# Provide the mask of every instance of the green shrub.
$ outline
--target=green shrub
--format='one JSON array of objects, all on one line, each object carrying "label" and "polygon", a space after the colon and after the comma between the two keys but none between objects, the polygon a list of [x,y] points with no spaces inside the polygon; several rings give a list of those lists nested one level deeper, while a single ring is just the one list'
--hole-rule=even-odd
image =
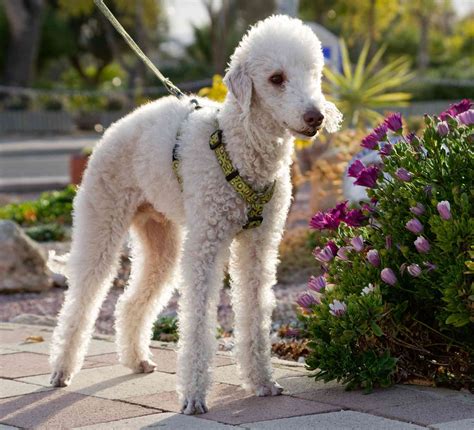
[{"label": "green shrub", "polygon": [[42,193],[38,199],[33,201],[28,201],[20,203],[10,204],[0,208],[0,219],[9,219],[16,222],[22,226],[34,226],[54,223],[62,225],[72,225],[72,205],[76,192],[75,186],[70,185],[63,190]]},{"label": "green shrub", "polygon": [[316,371],[316,379],[342,381],[349,388],[362,387],[369,391],[375,386],[386,386],[396,382],[424,379],[432,383],[474,390],[474,293],[472,253],[471,247],[474,242],[474,160],[473,148],[474,113],[468,100],[464,100],[439,117],[425,117],[425,128],[421,136],[403,136],[401,117],[395,113],[363,141],[363,147],[380,150],[382,161],[381,166],[365,166],[359,161],[353,162],[348,172],[359,184],[367,187],[370,203],[364,203],[360,209],[349,209],[346,203],[339,204],[336,208],[316,214],[311,221],[312,228],[325,231],[329,241],[319,240],[314,255],[321,264],[324,275],[312,278],[308,285],[309,291],[298,300],[309,343],[310,353],[306,361],[309,368]]},{"label": "green shrub", "polygon": [[66,237],[66,231],[62,225],[56,224],[48,224],[44,225],[41,225],[29,227],[25,229],[26,234],[31,238],[36,241],[40,242],[57,241],[63,241]]},{"label": "green shrub", "polygon": [[160,341],[168,341],[177,342],[178,338],[178,322],[176,317],[161,317],[155,321],[153,328],[153,332],[152,339]]}]

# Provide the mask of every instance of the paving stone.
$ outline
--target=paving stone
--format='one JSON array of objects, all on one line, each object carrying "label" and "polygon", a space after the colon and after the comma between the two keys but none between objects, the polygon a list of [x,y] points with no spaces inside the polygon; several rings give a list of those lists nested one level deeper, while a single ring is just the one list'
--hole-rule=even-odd
[{"label": "paving stone", "polygon": [[290,429],[307,430],[382,430],[421,430],[425,428],[415,425],[391,420],[363,413],[352,411],[342,411],[336,412],[313,415],[302,416],[291,418],[275,420],[246,424],[246,429],[265,430],[286,430]]},{"label": "paving stone", "polygon": [[171,413],[160,413],[134,418],[83,427],[78,428],[77,430],[120,430],[139,429],[143,428],[150,429],[189,430],[228,430],[235,429],[235,427],[215,422],[204,421],[194,417]]},{"label": "paving stone", "polygon": [[0,401],[1,419],[3,423],[23,428],[46,429],[59,429],[75,427],[156,413],[154,410],[131,404],[92,397],[88,397],[80,394],[67,392],[63,390],[51,390],[7,399]]},{"label": "paving stone", "polygon": [[[256,397],[241,388],[226,384],[213,384],[207,400],[209,412],[198,417],[199,418],[231,424],[236,424],[301,415],[332,411],[339,409],[329,405],[292,398],[288,396],[266,397]],[[159,408],[166,411],[179,412],[180,406],[176,392],[172,391],[146,396],[128,397],[126,401],[149,407]]]},{"label": "paving stone", "polygon": [[[15,352],[13,353],[4,355],[0,355],[0,377],[12,379],[35,375],[46,374],[50,374],[50,367],[47,355],[25,352]],[[103,366],[106,364],[86,359],[82,368],[89,368]]]},{"label": "paving stone", "polygon": [[48,389],[44,387],[40,387],[36,385],[7,379],[0,379],[0,398],[4,398],[22,395],[31,393],[39,391],[43,391]]},{"label": "paving stone", "polygon": [[4,348],[0,348],[0,355],[9,354],[15,353],[16,351],[12,349]]},{"label": "paving stone", "polygon": [[[236,385],[241,385],[241,379],[236,365],[230,365],[216,368],[213,373],[213,379],[215,382]],[[300,372],[291,369],[276,367],[275,366],[273,376],[278,381],[280,380],[278,379],[293,376],[301,376]]]},{"label": "paving stone", "polygon": [[[128,369],[120,365],[115,365],[81,370],[74,378],[69,386],[62,389],[69,392],[75,392],[87,395],[92,395],[103,398],[114,399],[124,399],[128,397],[143,395],[148,395],[165,391],[170,391],[175,390],[176,380],[176,375],[160,372],[155,372],[147,374],[134,374]],[[19,379],[22,381],[43,386],[49,386],[49,375],[41,375]]]},{"label": "paving stone", "polygon": [[17,427],[9,426],[9,425],[0,424],[0,430],[14,430],[19,428]]},{"label": "paving stone", "polygon": [[332,387],[341,387],[341,385],[335,382],[331,382],[326,384],[321,381],[315,381],[314,378],[311,378],[306,375],[302,377],[301,373],[297,376],[283,377],[278,380],[279,384],[284,388],[286,394],[295,395],[301,393],[305,393],[314,391],[320,389],[326,389]]},{"label": "paving stone", "polygon": [[436,430],[473,430],[474,428],[474,419],[467,419],[465,420],[453,421],[449,422],[434,424],[428,427],[431,429]]},{"label": "paving stone", "polygon": [[[49,350],[50,346],[49,339],[48,339],[43,342],[35,343],[25,343],[21,340],[15,344],[8,344],[4,345],[0,344],[0,347],[5,347],[17,350],[23,352],[30,352],[49,355]],[[88,351],[86,356],[90,357],[91,356],[104,354],[111,353],[116,351],[116,345],[112,342],[102,340],[92,339],[89,345]]]},{"label": "paving stone", "polygon": [[42,327],[28,326],[19,326],[17,327],[0,327],[0,343],[1,347],[10,348],[14,348],[18,345],[25,344],[26,339],[31,336],[39,336],[43,337],[45,341],[49,340],[51,337],[51,331],[46,329]]},{"label": "paving stone", "polygon": [[405,389],[403,386],[397,386],[385,389],[378,389],[367,395],[362,390],[347,391],[341,386],[332,383],[327,387],[316,384],[314,389],[307,392],[292,394],[296,397],[339,406],[345,409],[350,409],[368,412],[380,412],[380,415],[384,415],[384,411],[388,408],[393,407],[402,407],[409,404],[414,404],[426,401],[427,402],[438,399],[431,393]]},{"label": "paving stone", "polygon": [[385,407],[371,411],[378,415],[382,415],[387,417],[409,422],[413,422],[422,425],[427,425],[452,421],[470,419],[474,418],[474,405],[457,400],[452,400],[447,398],[445,399],[432,400],[421,402],[417,402],[406,404],[399,406]]},{"label": "paving stone", "polygon": [[[157,366],[156,370],[161,372],[172,373],[176,373],[177,367],[177,352],[171,349],[157,348],[151,348],[151,352],[153,353],[153,359]],[[115,352],[110,354],[98,355],[93,357],[94,361],[110,364],[119,364],[118,356]],[[216,356],[214,360],[214,366],[218,367],[223,366],[232,365],[233,361],[231,359],[226,357]]]}]

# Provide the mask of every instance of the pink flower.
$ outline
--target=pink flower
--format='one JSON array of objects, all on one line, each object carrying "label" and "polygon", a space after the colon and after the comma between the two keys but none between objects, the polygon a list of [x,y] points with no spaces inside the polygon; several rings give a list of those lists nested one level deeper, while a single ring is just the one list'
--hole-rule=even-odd
[{"label": "pink flower", "polygon": [[415,215],[420,216],[424,214],[425,213],[425,209],[423,205],[422,204],[418,202],[415,206],[409,208],[410,212],[414,214]]},{"label": "pink flower", "polygon": [[355,160],[351,165],[348,170],[348,174],[349,176],[354,178],[358,178],[359,174],[365,169],[365,165],[359,160]]},{"label": "pink flower", "polygon": [[376,135],[372,133],[362,139],[362,141],[361,146],[365,148],[370,149],[372,150],[376,148],[378,144],[378,139]]},{"label": "pink flower", "polygon": [[445,136],[447,135],[449,131],[449,127],[447,123],[445,121],[441,121],[443,122],[438,123],[436,128],[437,132],[440,136]]},{"label": "pink flower", "polygon": [[447,220],[449,220],[451,217],[450,205],[449,201],[445,200],[446,201],[442,201],[437,204],[437,209],[442,219]]},{"label": "pink flower", "polygon": [[361,210],[357,209],[353,209],[348,212],[347,213],[344,217],[344,222],[348,225],[354,227],[358,227],[362,225],[362,224],[366,219]]},{"label": "pink flower", "polygon": [[436,269],[436,265],[430,262],[423,262],[423,264],[427,269],[428,272],[432,271]]},{"label": "pink flower", "polygon": [[410,275],[414,277],[418,277],[421,275],[422,271],[419,265],[414,263],[407,267],[407,270]]},{"label": "pink flower", "polygon": [[326,281],[324,277],[323,276],[319,276],[317,277],[311,276],[309,281],[308,284],[308,288],[318,293],[320,293],[326,286]]},{"label": "pink flower", "polygon": [[411,144],[415,138],[416,136],[417,135],[413,132],[408,133],[405,137],[406,141]]},{"label": "pink flower", "polygon": [[344,246],[340,248],[339,249],[337,252],[337,257],[342,260],[344,261],[348,261],[349,259],[347,252],[352,248],[350,247]]},{"label": "pink flower", "polygon": [[305,310],[310,310],[311,306],[318,305],[320,304],[320,300],[315,298],[315,297],[307,293],[303,293],[297,300],[297,304]]},{"label": "pink flower", "polygon": [[390,155],[393,149],[393,146],[389,143],[385,143],[379,152],[379,154],[383,156],[387,156]]},{"label": "pink flower", "polygon": [[384,122],[387,127],[392,131],[394,132],[398,132],[402,127],[402,121],[401,114],[399,113],[393,113],[386,118]]},{"label": "pink flower", "polygon": [[361,235],[356,237],[352,238],[350,242],[351,242],[352,245],[357,252],[361,252],[364,248],[364,241]]},{"label": "pink flower", "polygon": [[416,240],[415,239],[414,244],[416,248],[419,253],[428,253],[430,250],[430,246],[429,241],[422,236],[418,236]]},{"label": "pink flower", "polygon": [[457,116],[457,120],[461,123],[465,125],[470,125],[474,124],[474,110],[472,109],[469,110],[462,113]]},{"label": "pink flower", "polygon": [[418,234],[422,232],[423,230],[423,225],[418,219],[414,218],[413,218],[406,223],[405,227],[411,232],[415,234]]},{"label": "pink flower", "polygon": [[392,236],[388,235],[385,238],[385,247],[387,250],[392,248],[393,244]]},{"label": "pink flower", "polygon": [[339,317],[345,314],[347,310],[347,306],[345,303],[335,299],[331,304],[329,304],[330,311],[329,311],[331,315],[338,317]]},{"label": "pink flower", "polygon": [[372,134],[376,136],[379,141],[384,140],[386,137],[387,132],[388,128],[386,124],[384,123],[381,124],[373,130]]},{"label": "pink flower", "polygon": [[409,171],[404,168],[398,168],[395,173],[395,176],[399,179],[403,181],[408,182],[412,180],[413,176]]},{"label": "pink flower", "polygon": [[396,276],[392,269],[388,268],[384,268],[381,272],[381,279],[386,283],[393,286],[394,285],[396,284],[397,280]]},{"label": "pink flower", "polygon": [[325,246],[322,250],[316,249],[315,250],[314,255],[316,259],[317,260],[323,263],[327,263],[331,261],[334,257],[334,255],[332,252],[331,248],[327,246]]},{"label": "pink flower", "polygon": [[336,244],[332,241],[331,240],[326,243],[326,246],[330,248],[333,255],[335,256],[337,254],[338,248]]},{"label": "pink flower", "polygon": [[367,260],[375,267],[379,267],[381,262],[379,254],[377,250],[373,249],[371,250],[369,250],[367,254]]},{"label": "pink flower", "polygon": [[469,110],[472,106],[472,104],[471,100],[467,99],[463,99],[458,103],[451,105],[449,109],[440,114],[440,119],[444,121],[445,120],[450,117],[456,117],[460,114],[464,112]]},{"label": "pink flower", "polygon": [[374,166],[369,166],[360,172],[358,177],[354,183],[358,185],[366,187],[373,188],[376,186],[376,181],[378,177],[379,173],[379,171],[378,167]]}]

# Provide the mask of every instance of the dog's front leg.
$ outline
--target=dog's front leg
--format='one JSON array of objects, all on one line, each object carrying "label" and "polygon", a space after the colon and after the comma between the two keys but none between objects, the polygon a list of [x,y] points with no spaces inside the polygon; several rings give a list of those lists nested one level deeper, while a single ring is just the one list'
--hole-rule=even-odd
[{"label": "dog's front leg", "polygon": [[283,389],[272,379],[270,331],[272,311],[274,307],[274,296],[272,287],[276,279],[276,273],[278,246],[278,235],[273,231],[268,231],[262,226],[257,229],[240,234],[234,241],[231,248],[230,275],[232,282],[232,294],[235,317],[235,326],[236,346],[235,355],[243,381],[243,385],[254,392],[258,396],[273,396],[281,394]]},{"label": "dog's front leg", "polygon": [[186,239],[183,256],[183,269],[184,281],[181,291],[179,317],[178,384],[177,388],[182,407],[182,412],[186,414],[198,414],[207,412],[206,399],[206,394],[210,384],[210,365],[215,352],[216,340],[216,316],[218,292],[223,280],[223,264],[228,255],[230,240],[223,239],[229,235],[225,226],[204,225],[191,226]]}]

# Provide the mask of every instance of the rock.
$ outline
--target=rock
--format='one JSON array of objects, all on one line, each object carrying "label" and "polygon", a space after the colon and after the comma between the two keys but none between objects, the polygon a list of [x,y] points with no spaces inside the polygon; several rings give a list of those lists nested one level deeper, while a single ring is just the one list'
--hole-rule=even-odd
[{"label": "rock", "polygon": [[11,221],[4,220],[0,220],[0,292],[39,291],[43,291],[53,286],[51,274],[46,265],[46,254],[39,245],[27,236],[18,225]]}]

